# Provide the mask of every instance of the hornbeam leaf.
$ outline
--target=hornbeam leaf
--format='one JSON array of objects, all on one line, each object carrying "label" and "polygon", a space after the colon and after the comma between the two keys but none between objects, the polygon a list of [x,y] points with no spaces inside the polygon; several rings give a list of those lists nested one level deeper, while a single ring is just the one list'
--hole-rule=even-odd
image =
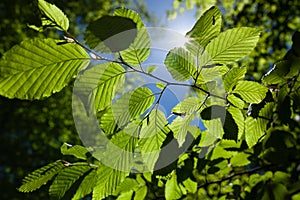
[{"label": "hornbeam leaf", "polygon": [[220,33],[221,29],[221,25],[222,19],[221,12],[218,7],[213,6],[203,14],[193,27],[186,35],[194,41],[195,41],[198,46],[204,47],[214,38]]},{"label": "hornbeam leaf", "polygon": [[87,104],[95,106],[96,111],[100,111],[105,109],[106,107],[111,105],[116,92],[124,84],[125,78],[125,71],[123,67],[116,63],[111,63],[107,62],[94,66],[87,70],[82,74],[78,76],[76,83],[75,81],[76,92],[81,93],[78,95],[84,95],[88,100]]},{"label": "hornbeam leaf", "polygon": [[97,200],[102,199],[113,193],[116,189],[119,184],[123,182],[125,178],[129,173],[127,172],[118,171],[118,170],[111,168],[105,165],[101,165],[98,169],[97,171],[97,175],[98,179],[96,184],[93,190],[92,200]]},{"label": "hornbeam leaf", "polygon": [[167,180],[165,187],[165,196],[166,200],[180,199],[181,195],[182,197],[182,192],[180,188],[177,180],[177,176],[175,171],[172,171],[171,176],[171,178]]},{"label": "hornbeam leaf", "polygon": [[175,49],[170,50],[166,57],[164,64],[166,65],[167,69],[171,74],[174,79],[178,81],[185,81],[191,78],[194,74],[196,70],[196,64],[194,58],[191,53],[182,48],[173,48]]},{"label": "hornbeam leaf", "polygon": [[179,116],[174,120],[173,121],[170,127],[174,134],[174,138],[176,138],[178,142],[180,148],[184,144],[188,131],[188,129],[190,125],[191,121],[196,117],[192,114],[190,114],[186,116],[182,118],[183,117]]},{"label": "hornbeam leaf", "polygon": [[241,27],[243,28],[233,28],[221,33],[208,44],[203,55],[200,60],[201,64],[199,65],[204,66],[214,64],[216,63],[221,64],[226,64],[237,61],[237,60],[242,58],[249,54],[253,50],[257,43],[260,35],[260,31],[255,28]]},{"label": "hornbeam leaf", "polygon": [[51,163],[41,168],[36,170],[30,174],[28,175],[23,179],[21,187],[17,189],[21,192],[30,192],[35,191],[35,190],[40,188],[41,186],[45,184],[55,176],[64,166],[62,162],[58,161],[57,162]]},{"label": "hornbeam leaf", "polygon": [[139,146],[140,150],[142,153],[143,160],[148,170],[152,171],[159,156],[160,150],[168,132],[169,132],[169,128],[167,126],[168,123],[164,113],[159,110],[153,110],[148,117],[148,120],[144,120],[142,126],[142,128],[140,134]]},{"label": "hornbeam leaf", "polygon": [[88,149],[82,146],[78,145],[74,145],[74,146],[64,143],[61,147],[61,153],[64,155],[71,155],[79,159],[87,160],[85,159],[87,159],[87,155],[89,151]]},{"label": "hornbeam leaf", "polygon": [[107,133],[113,133],[114,130],[117,124],[120,128],[133,120],[137,118],[147,110],[153,103],[155,99],[150,89],[146,88],[138,88],[125,94],[115,101],[112,105],[110,109],[108,109],[101,119],[101,128]]},{"label": "hornbeam leaf", "polygon": [[229,70],[231,71],[227,71],[229,72],[225,74],[224,79],[224,85],[225,91],[232,91],[232,88],[236,85],[238,81],[244,78],[247,71],[246,67],[240,67],[242,68],[236,67],[234,67]]},{"label": "hornbeam leaf", "polygon": [[95,186],[97,179],[97,175],[96,170],[93,170],[90,172],[84,177],[72,199],[73,200],[77,200],[83,198],[89,194],[92,193],[93,189]]},{"label": "hornbeam leaf", "polygon": [[77,74],[79,70],[87,67],[89,63],[89,56],[83,48],[73,43],[69,43],[62,45],[58,45],[56,44],[62,41],[51,39],[31,39],[23,42],[15,46],[4,54],[0,61],[0,94],[9,98],[30,99],[28,100],[37,99],[41,99],[45,97],[49,97],[53,93],[61,91]]},{"label": "hornbeam leaf", "polygon": [[135,39],[137,35],[136,24],[132,19],[127,18],[120,16],[104,16],[99,19],[93,22],[88,25],[87,30],[85,34],[86,38],[86,43],[91,47],[103,52],[99,47],[104,44],[112,51],[110,52],[116,52],[121,51],[128,48]]},{"label": "hornbeam leaf", "polygon": [[250,148],[254,146],[259,140],[263,135],[264,133],[261,128],[257,120],[251,117],[247,117],[245,121],[245,136],[246,142],[249,147]]},{"label": "hornbeam leaf", "polygon": [[137,13],[131,10],[124,8],[119,8],[114,11],[114,15],[117,16],[128,18],[132,20],[137,24],[137,35],[134,41],[129,47],[129,48],[125,50],[120,52],[122,59],[129,64],[133,65],[134,66],[138,66],[148,58],[150,54],[150,50],[151,44],[150,37],[147,30],[140,17]]},{"label": "hornbeam leaf", "polygon": [[83,162],[81,163],[75,163],[65,168],[60,172],[58,173],[49,189],[49,193],[52,198],[57,199],[62,199],[66,193],[71,187],[80,177],[85,175],[88,171],[92,169],[91,167],[87,165],[88,164]]},{"label": "hornbeam leaf", "polygon": [[39,0],[38,3],[39,8],[45,16],[47,18],[42,18],[42,24],[45,25],[50,26],[48,25],[53,26],[61,30],[66,31],[68,30],[69,26],[69,21],[67,17],[65,15],[59,8],[54,5],[47,2],[43,0]]},{"label": "hornbeam leaf", "polygon": [[239,81],[233,91],[233,93],[235,93],[241,96],[241,97],[245,102],[252,103],[260,103],[265,97],[268,90],[268,88],[256,82],[248,81]]}]

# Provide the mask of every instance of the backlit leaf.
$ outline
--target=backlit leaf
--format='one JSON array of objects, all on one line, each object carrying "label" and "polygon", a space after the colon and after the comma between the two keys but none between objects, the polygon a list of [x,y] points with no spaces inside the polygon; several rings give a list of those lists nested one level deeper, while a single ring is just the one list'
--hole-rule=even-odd
[{"label": "backlit leaf", "polygon": [[61,45],[57,45],[61,40],[47,39],[33,39],[31,40],[24,41],[20,44],[15,46],[4,54],[0,61],[0,94],[9,98],[30,99],[28,100],[37,99],[41,99],[44,97],[48,97],[54,93],[62,90],[77,74],[79,70],[87,67],[89,63],[89,57],[85,50],[78,45],[71,43]]},{"label": "backlit leaf", "polygon": [[268,90],[266,87],[256,82],[250,81],[239,81],[235,88],[234,87],[233,93],[240,95],[243,100],[249,103],[260,103],[265,97]]}]

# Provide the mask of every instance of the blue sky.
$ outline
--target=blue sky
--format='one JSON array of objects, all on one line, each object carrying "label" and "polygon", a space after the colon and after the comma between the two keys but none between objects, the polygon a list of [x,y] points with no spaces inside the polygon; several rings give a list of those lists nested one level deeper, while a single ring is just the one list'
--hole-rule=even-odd
[{"label": "blue sky", "polygon": [[191,10],[187,10],[182,14],[178,14],[176,19],[174,20],[168,21],[167,18],[167,10],[171,10],[173,6],[173,0],[145,0],[146,3],[148,7],[149,12],[152,13],[152,12],[156,14],[157,18],[161,21],[164,26],[165,24],[167,28],[173,29],[178,32],[184,34],[191,29],[196,21],[195,14],[196,13],[195,9]]}]

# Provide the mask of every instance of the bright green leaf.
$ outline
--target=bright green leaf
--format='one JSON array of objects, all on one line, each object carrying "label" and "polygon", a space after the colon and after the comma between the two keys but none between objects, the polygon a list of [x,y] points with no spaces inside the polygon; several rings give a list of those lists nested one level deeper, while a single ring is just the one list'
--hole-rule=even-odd
[{"label": "bright green leaf", "polygon": [[76,192],[73,197],[72,200],[77,200],[83,198],[89,194],[92,193],[93,189],[95,186],[97,179],[97,171],[95,170],[93,170],[87,174],[83,179],[76,191]]},{"label": "bright green leaf", "polygon": [[125,79],[125,71],[123,67],[116,63],[111,63],[107,62],[99,65],[94,66],[83,73],[79,75],[75,83],[75,91],[78,96],[83,95],[83,98],[88,98],[86,104],[95,106],[96,111],[100,111],[106,108],[111,105],[116,92],[119,90],[124,83]]},{"label": "bright green leaf", "polygon": [[250,162],[248,159],[248,158],[250,155],[243,152],[239,152],[230,159],[230,162],[232,166],[237,167],[245,166],[251,163]]},{"label": "bright green leaf", "polygon": [[64,155],[71,155],[77,157],[75,158],[86,160],[87,158],[87,153],[89,153],[89,150],[88,149],[84,147],[79,145],[75,145],[73,146],[66,143],[64,143],[61,147],[61,153]]},{"label": "bright green leaf", "polygon": [[232,115],[232,119],[233,118],[235,123],[237,124],[238,128],[238,138],[236,139],[241,139],[244,133],[245,127],[245,123],[244,116],[242,112],[239,108],[236,108],[231,106],[226,110]]},{"label": "bright green leaf", "polygon": [[243,100],[249,103],[260,103],[265,97],[268,90],[266,87],[256,82],[250,81],[239,81],[233,91],[233,93],[240,95]]},{"label": "bright green leaf", "polygon": [[245,136],[246,142],[250,148],[257,144],[257,143],[261,138],[264,134],[264,133],[258,123],[257,119],[255,119],[251,117],[247,117],[245,121]]},{"label": "bright green leaf", "polygon": [[174,138],[176,138],[178,142],[179,147],[181,147],[185,141],[188,131],[188,129],[192,120],[193,120],[195,116],[192,114],[188,115],[183,117],[179,116],[175,119],[173,121],[170,127],[174,135]]},{"label": "bright green leaf", "polygon": [[41,168],[36,170],[30,174],[25,177],[22,181],[22,184],[20,188],[17,189],[21,192],[30,192],[34,191],[38,189],[43,185],[45,184],[50,180],[58,173],[59,173],[62,168],[64,168],[64,166],[62,162],[58,161],[57,162],[51,163]]},{"label": "bright green leaf", "polygon": [[45,18],[42,18],[42,25],[44,26],[49,25],[47,26],[52,26],[57,28],[60,30],[67,31],[69,28],[69,21],[67,17],[65,15],[59,8],[54,5],[47,2],[43,0],[38,0],[38,6]]},{"label": "bright green leaf", "polygon": [[200,107],[202,103],[202,99],[195,97],[189,97],[180,102],[172,109],[172,113],[180,115],[186,115],[194,113]]},{"label": "bright green leaf", "polygon": [[260,35],[260,31],[255,28],[251,28],[243,27],[241,28],[233,28],[221,33],[208,44],[203,55],[200,60],[201,62],[201,66],[204,66],[214,64],[226,64],[234,62],[246,56],[253,50],[257,43]]},{"label": "bright green leaf", "polygon": [[[221,25],[222,19],[221,12],[218,7],[213,6],[203,14],[193,27],[186,35],[190,38],[191,38],[194,45],[191,45],[187,44],[187,46],[193,53],[191,49],[195,49],[194,47],[198,46],[198,45],[203,48],[214,38],[220,33],[221,29]],[[194,52],[194,56],[195,55],[199,56],[200,52]]]},{"label": "bright green leaf", "polygon": [[234,67],[229,70],[231,71],[227,71],[229,72],[225,74],[224,79],[224,87],[226,92],[228,92],[232,91],[233,87],[237,84],[238,81],[244,78],[247,71],[246,67],[240,67],[242,68],[236,67]]},{"label": "bright green leaf", "polygon": [[85,50],[78,45],[71,43],[61,45],[57,45],[61,40],[45,39],[33,39],[31,40],[24,41],[20,44],[15,46],[3,55],[0,61],[0,94],[9,98],[30,99],[28,100],[37,99],[41,99],[44,97],[48,97],[54,93],[62,90],[77,74],[79,70],[87,67],[89,63],[89,57]]},{"label": "bright green leaf", "polygon": [[75,163],[77,164],[72,164],[72,165],[65,168],[61,171],[58,174],[55,178],[49,189],[49,193],[52,198],[57,199],[61,199],[63,198],[65,194],[75,182],[77,180],[92,168],[85,163]]},{"label": "bright green leaf", "polygon": [[152,171],[158,158],[162,144],[166,138],[168,131],[169,133],[169,129],[167,126],[168,123],[164,113],[159,110],[152,110],[152,111],[148,117],[148,119],[143,120],[142,128],[140,134],[139,147],[142,154],[143,160],[146,165],[148,170]]},{"label": "bright green leaf", "polygon": [[166,65],[167,69],[171,74],[174,79],[178,81],[184,81],[188,80],[194,75],[196,68],[196,64],[193,56],[189,52],[182,48],[175,48],[171,50],[170,50],[165,59],[164,64]]},{"label": "bright green leaf", "polygon": [[171,178],[167,180],[165,187],[165,196],[166,200],[170,200],[179,199],[182,195],[182,193],[179,187],[177,180],[177,176],[175,171],[174,170],[171,174]]},{"label": "bright green leaf", "polygon": [[245,102],[239,98],[237,97],[233,94],[229,94],[227,97],[227,100],[234,106],[240,109],[243,109],[245,105]]}]

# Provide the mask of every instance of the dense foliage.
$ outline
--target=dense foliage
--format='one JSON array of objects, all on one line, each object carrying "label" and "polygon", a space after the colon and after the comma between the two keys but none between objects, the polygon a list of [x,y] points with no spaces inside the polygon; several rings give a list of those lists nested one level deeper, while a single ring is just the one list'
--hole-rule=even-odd
[{"label": "dense foliage", "polygon": [[[298,199],[300,195],[299,184],[299,96],[299,32],[294,33],[292,50],[263,77],[263,84],[245,79],[247,68],[234,65],[238,60],[250,54],[258,43],[262,30],[248,27],[238,27],[221,31],[222,17],[220,9],[213,6],[204,13],[186,35],[189,39],[184,46],[171,49],[165,57],[164,64],[174,81],[166,80],[155,73],[155,67],[143,65],[151,53],[151,38],[141,19],[137,13],[125,8],[116,9],[113,15],[100,18],[89,24],[85,33],[86,44],[79,42],[69,31],[69,21],[66,15],[55,5],[39,0],[39,7],[43,14],[41,27],[32,27],[41,31],[50,27],[63,32],[66,40],[33,38],[22,42],[3,54],[0,63],[0,94],[6,97],[27,100],[40,100],[62,91],[66,87],[74,83],[73,100],[73,112],[78,131],[92,132],[98,135],[86,146],[64,144],[61,148],[61,152],[67,159],[55,161],[26,176],[18,190],[24,192],[35,191],[48,182],[50,183],[49,194],[54,199],[78,199],[90,196],[94,199],[110,198],[115,199],[281,199]],[[185,98],[171,109],[171,113],[164,113],[159,107],[161,99],[170,86],[183,87],[190,91]],[[143,86],[124,88],[131,74],[140,74],[156,79],[156,93],[151,87]],[[101,129],[85,126],[91,117],[95,117]],[[130,32],[124,42],[121,37],[109,37],[124,32]],[[163,165],[170,154],[175,154],[176,158]],[[204,126],[194,122],[198,118]],[[110,54],[109,59],[101,53]],[[171,146],[172,152],[164,150]],[[74,108],[83,111],[74,113]]]}]

